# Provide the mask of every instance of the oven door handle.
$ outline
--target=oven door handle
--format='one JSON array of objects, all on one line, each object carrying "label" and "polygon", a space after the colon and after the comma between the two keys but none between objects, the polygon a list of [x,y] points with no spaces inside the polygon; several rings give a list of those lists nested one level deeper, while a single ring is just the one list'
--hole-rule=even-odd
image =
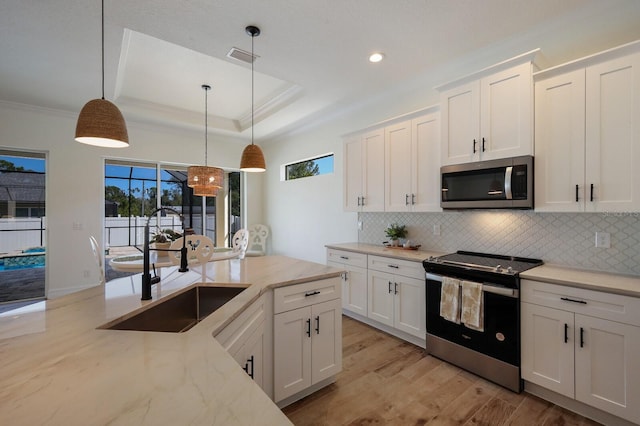
[{"label": "oven door handle", "polygon": [[[513,289],[505,287],[494,286],[489,284],[483,284],[483,291],[486,292],[496,294],[513,298],[519,298],[519,292],[517,289]],[[442,282],[443,278],[442,276],[430,273],[426,273],[426,279],[433,281]]]}]

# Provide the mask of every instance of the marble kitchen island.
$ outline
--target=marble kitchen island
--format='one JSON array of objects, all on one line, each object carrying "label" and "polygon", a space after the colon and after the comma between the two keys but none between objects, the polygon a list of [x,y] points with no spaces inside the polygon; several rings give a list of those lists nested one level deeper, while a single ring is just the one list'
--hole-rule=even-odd
[{"label": "marble kitchen island", "polygon": [[0,424],[96,425],[167,424],[274,425],[291,424],[286,417],[213,337],[263,293],[277,287],[340,276],[340,269],[280,256],[268,256],[212,262],[206,265],[207,285],[247,286],[246,290],[185,333],[175,333],[105,330],[96,328],[145,309],[180,290],[203,282],[202,267],[194,265],[189,272],[179,273],[176,268],[164,269],[161,284],[153,286],[152,301],[140,301],[141,279],[140,274],[111,281],[104,286],[95,287],[53,300],[38,303],[0,315]]}]

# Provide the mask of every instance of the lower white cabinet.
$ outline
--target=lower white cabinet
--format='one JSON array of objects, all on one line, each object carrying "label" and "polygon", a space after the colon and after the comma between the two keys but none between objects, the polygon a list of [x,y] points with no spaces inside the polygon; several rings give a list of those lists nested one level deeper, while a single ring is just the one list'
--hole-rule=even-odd
[{"label": "lower white cabinet", "polygon": [[522,280],[521,326],[522,330],[522,376],[525,380],[632,422],[640,424],[640,357],[640,299],[528,280]]},{"label": "lower white cabinet", "polygon": [[273,342],[271,321],[272,315],[272,293],[268,292],[263,295],[219,333],[215,337],[246,372],[263,390],[268,396],[272,397],[273,368],[272,347]]},{"label": "lower white cabinet", "polygon": [[422,339],[426,337],[426,294],[424,270],[419,262],[406,261],[377,256],[369,256],[368,285],[368,317],[371,319]]},{"label": "lower white cabinet", "polygon": [[346,270],[342,277],[342,309],[365,316],[367,315],[367,255],[365,254],[332,249],[328,249],[327,254],[327,265]]},{"label": "lower white cabinet", "polygon": [[305,390],[318,383],[334,376],[342,370],[342,308],[339,294],[340,278],[336,278],[274,289],[274,401],[279,402]]}]

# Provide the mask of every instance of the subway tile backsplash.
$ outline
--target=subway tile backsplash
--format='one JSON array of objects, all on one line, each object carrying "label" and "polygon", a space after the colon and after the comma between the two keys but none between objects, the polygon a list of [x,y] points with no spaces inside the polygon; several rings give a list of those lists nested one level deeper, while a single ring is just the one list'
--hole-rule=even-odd
[{"label": "subway tile backsplash", "polygon": [[[421,244],[422,249],[443,252],[463,250],[537,258],[541,258],[545,263],[625,274],[640,275],[640,213],[539,213],[528,211],[463,211],[432,213],[360,213],[359,218],[363,223],[363,230],[359,232],[359,243],[380,244],[387,239],[384,231],[390,222],[407,225],[408,237],[413,244]],[[610,233],[611,248],[595,248],[595,231]],[[440,235],[434,235],[434,225],[439,227]]]}]

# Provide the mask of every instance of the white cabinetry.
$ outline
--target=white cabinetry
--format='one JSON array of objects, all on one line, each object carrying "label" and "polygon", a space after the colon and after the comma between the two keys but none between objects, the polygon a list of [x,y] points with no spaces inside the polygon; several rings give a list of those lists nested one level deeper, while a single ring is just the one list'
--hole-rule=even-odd
[{"label": "white cabinetry", "polygon": [[235,360],[262,389],[268,396],[272,397],[273,382],[272,333],[271,321],[272,315],[272,293],[268,292],[262,296],[219,333],[215,337]]},{"label": "white cabinetry", "polygon": [[533,154],[533,95],[532,62],[536,50],[454,82],[439,87],[442,123],[441,156],[441,165],[447,165]]},{"label": "white cabinetry", "polygon": [[640,423],[640,361],[637,356],[640,350],[640,299],[522,279],[522,305],[521,316],[522,338],[522,377],[527,381],[635,423]]},{"label": "white cabinetry", "polygon": [[359,314],[365,316],[367,315],[367,255],[365,254],[333,249],[327,249],[327,265],[346,270],[342,277],[342,306],[344,310]]},{"label": "white cabinetry", "polygon": [[608,52],[603,58],[591,57],[581,62],[574,62],[565,68],[561,66],[536,75],[535,95],[536,139],[535,147],[536,211],[640,211],[640,148],[640,52],[611,59],[613,52]]},{"label": "white cabinetry", "polygon": [[426,337],[426,302],[424,270],[419,262],[414,262],[369,255],[368,260],[368,318],[422,339]]},{"label": "white cabinetry", "polygon": [[439,136],[440,132],[439,111],[432,111],[427,114],[386,127],[385,134],[385,211],[439,211],[439,172],[440,162],[439,155],[440,143]]},{"label": "white cabinetry", "polygon": [[362,135],[354,136],[344,142],[344,210],[349,211],[384,211],[384,133],[384,129],[379,129]]},{"label": "white cabinetry", "polygon": [[340,283],[340,278],[333,278],[274,289],[274,401],[278,402],[301,393],[322,381],[330,380],[342,369],[342,345]]}]

